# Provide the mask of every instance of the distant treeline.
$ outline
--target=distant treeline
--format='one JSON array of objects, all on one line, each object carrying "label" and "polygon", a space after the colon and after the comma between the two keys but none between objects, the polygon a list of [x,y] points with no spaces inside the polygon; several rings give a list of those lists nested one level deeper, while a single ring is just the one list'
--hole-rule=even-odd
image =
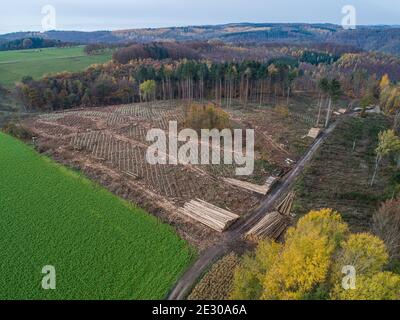
[{"label": "distant treeline", "polygon": [[300,56],[300,61],[303,62],[309,63],[315,65],[322,64],[332,64],[337,61],[340,57],[341,56],[334,55],[330,53],[319,52],[313,51],[304,51],[301,57]]},{"label": "distant treeline", "polygon": [[142,43],[166,41],[209,41],[217,39],[231,44],[246,43],[268,44],[285,42],[292,45],[298,44],[304,47],[310,44],[314,46],[325,43],[331,43],[337,46],[351,46],[359,50],[383,52],[400,56],[400,28],[384,26],[360,26],[355,30],[344,30],[340,25],[324,24],[253,24],[244,24],[233,24],[213,26],[201,26],[154,29],[140,29],[113,31],[82,32],[74,31],[50,31],[43,33],[21,32],[4,35],[0,35],[0,39],[9,39],[9,40],[40,36],[50,39],[56,39],[65,42],[71,42],[83,44],[94,43],[124,43],[133,41]]},{"label": "distant treeline", "polygon": [[[207,58],[209,53],[216,52],[225,45],[218,42],[213,43],[205,42],[159,42],[161,43],[137,44],[133,44],[119,49],[113,54],[113,59],[118,62],[124,64],[128,63],[133,60],[142,59],[165,60],[165,59],[178,60],[182,59],[197,60]],[[340,58],[340,55],[327,52],[311,50],[303,51],[299,61],[309,63],[314,65],[323,64],[332,64]],[[87,53],[104,50],[108,46],[104,45],[91,45],[87,47]],[[243,48],[247,49],[245,46]]]},{"label": "distant treeline", "polygon": [[128,46],[128,44],[116,44],[98,43],[93,43],[85,46],[84,50],[87,55],[91,55],[100,54],[104,53],[105,51],[119,49],[117,48],[122,48]]},{"label": "distant treeline", "polygon": [[119,49],[114,53],[113,58],[116,61],[120,63],[125,64],[132,60],[141,59],[150,59],[159,60],[170,59],[174,60],[185,59],[197,59],[201,58],[201,57],[194,46],[197,44],[188,43],[162,42],[164,43],[133,44],[127,47]]},{"label": "distant treeline", "polygon": [[18,50],[27,49],[35,49],[53,47],[60,47],[64,46],[73,45],[68,43],[67,43],[56,40],[40,38],[33,37],[31,38],[27,38],[8,41],[0,42],[0,51]]},{"label": "distant treeline", "polygon": [[350,74],[359,73],[363,74],[362,78],[366,78],[370,75],[376,75],[377,78],[381,78],[383,75],[388,74],[391,80],[396,82],[400,81],[400,58],[393,56],[385,54],[377,53],[364,52],[357,54],[349,53],[342,55],[340,59],[334,64],[334,68],[338,72],[346,74]]}]

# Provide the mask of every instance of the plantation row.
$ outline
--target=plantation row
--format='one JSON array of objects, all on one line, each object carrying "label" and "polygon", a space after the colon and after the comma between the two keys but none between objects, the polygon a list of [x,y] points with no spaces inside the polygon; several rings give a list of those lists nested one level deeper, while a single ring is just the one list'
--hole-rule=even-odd
[{"label": "plantation row", "polygon": [[64,137],[73,133],[73,131],[68,128],[57,125],[52,123],[44,122],[36,122],[35,125],[35,129],[43,130],[48,134],[52,136],[60,138]]},{"label": "plantation row", "polygon": [[107,126],[113,126],[119,124],[125,123],[129,121],[129,118],[123,117],[115,113],[109,113],[97,111],[79,111],[75,112],[72,112],[67,114],[76,115],[77,115],[81,117],[91,117],[103,119],[106,122]]},{"label": "plantation row", "polygon": [[[105,160],[120,171],[144,180],[153,190],[158,192],[164,196],[175,198],[182,198],[189,199],[195,197],[199,191],[197,181],[191,178],[191,175],[184,172],[185,169],[181,166],[152,165],[147,163],[146,157],[146,149],[128,142],[118,140],[111,136],[97,131],[78,135],[73,138],[71,143],[74,147],[87,150],[96,158]],[[178,172],[181,172],[180,177]]]},{"label": "plantation row", "polygon": [[[302,113],[294,112],[290,112],[290,117],[298,121],[301,121],[307,124],[311,127],[313,127],[315,126],[317,121],[317,117],[308,115]],[[324,119],[325,114],[321,115],[321,119]],[[326,112],[324,109],[324,113]],[[322,120],[321,121],[322,123]]]},{"label": "plantation row", "polygon": [[148,130],[142,126],[138,125],[132,125],[123,128],[118,132],[128,137],[137,141],[145,141]]},{"label": "plantation row", "polygon": [[[87,129],[88,121],[103,120],[108,127],[113,127],[131,122],[133,119],[140,120],[151,121],[151,128],[159,128],[167,131],[169,126],[169,121],[177,121],[181,124],[184,120],[183,113],[176,110],[156,106],[154,108],[147,105],[125,105],[127,106],[118,107],[106,111],[73,111],[61,113],[49,114],[44,114],[39,116],[39,119],[51,122],[56,122],[70,126]],[[145,141],[145,134],[143,139],[140,140]]]},{"label": "plantation row", "polygon": [[241,204],[254,201],[248,193],[242,191],[238,194],[238,190],[231,186],[204,174],[195,168],[182,165],[153,165],[148,163],[146,157],[147,148],[136,145],[132,142],[119,140],[111,135],[105,134],[99,131],[92,131],[92,132],[76,134],[70,141],[71,146],[78,150],[82,151],[86,150],[95,158],[105,162],[126,175],[131,179],[139,180],[156,193],[171,199],[179,201],[179,205],[194,198],[199,198],[217,205],[221,205],[228,204],[232,201],[236,201],[240,200]]},{"label": "plantation row", "polygon": [[114,112],[121,115],[129,116],[138,118],[153,119],[154,117],[161,118],[176,118],[176,107],[172,104],[168,104],[168,102],[159,103],[155,102],[152,102],[151,105],[147,104],[134,104],[119,106],[115,108]]},{"label": "plantation row", "polygon": [[71,112],[55,114],[51,114],[39,115],[40,119],[47,121],[56,121],[62,124],[67,121],[67,125],[78,127],[82,127],[82,120],[88,119],[97,118],[105,121],[106,125],[110,127],[116,125],[125,123],[129,121],[129,118],[124,117],[119,115],[115,113],[111,113],[98,111],[73,111]]}]

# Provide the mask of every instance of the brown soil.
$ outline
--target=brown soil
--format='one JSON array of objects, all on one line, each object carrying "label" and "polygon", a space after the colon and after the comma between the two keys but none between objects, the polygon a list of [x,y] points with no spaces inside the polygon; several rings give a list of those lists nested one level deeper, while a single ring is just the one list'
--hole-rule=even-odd
[{"label": "brown soil", "polygon": [[[222,236],[197,222],[178,214],[178,208],[188,201],[198,198],[234,212],[244,217],[261,202],[261,196],[223,182],[226,170],[210,170],[205,166],[163,165],[153,166],[147,163],[144,158],[148,143],[143,132],[153,127],[166,128],[168,120],[182,120],[182,111],[180,107],[174,107],[158,102],[149,109],[148,105],[117,106],[51,114],[25,121],[25,126],[38,137],[38,150],[49,155],[59,162],[80,171],[112,192],[146,210],[175,228],[179,235],[200,250],[206,249],[220,240]],[[251,127],[256,129],[256,143],[262,146],[262,150],[257,150],[259,158],[263,152],[268,153],[268,160],[277,168],[285,171],[285,159],[289,158],[296,159],[297,155],[290,147],[291,139],[300,131],[308,132],[306,125],[297,123],[296,130],[291,131],[295,125],[288,120],[281,119],[271,110],[257,110],[257,112],[244,113],[237,123],[242,127]],[[257,169],[256,174],[261,182],[265,180],[271,172]],[[288,133],[287,141],[274,138]],[[237,112],[231,115],[236,118]]]}]

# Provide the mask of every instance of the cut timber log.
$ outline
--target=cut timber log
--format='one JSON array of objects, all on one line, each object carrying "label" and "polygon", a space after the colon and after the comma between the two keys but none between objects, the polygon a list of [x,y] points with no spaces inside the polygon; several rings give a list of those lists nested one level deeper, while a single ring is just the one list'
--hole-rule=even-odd
[{"label": "cut timber log", "polygon": [[270,176],[266,181],[265,185],[270,189],[272,188],[274,184],[278,181],[278,177],[272,176]]},{"label": "cut timber log", "polygon": [[179,212],[219,232],[223,232],[235,221],[240,217],[233,213],[218,207],[199,199],[197,199],[189,202],[184,205],[184,207],[179,209]]},{"label": "cut timber log", "polygon": [[247,233],[247,236],[254,236],[258,238],[269,238],[274,240],[278,239],[290,224],[290,217],[285,216],[278,212],[273,212],[268,214],[254,227]]},{"label": "cut timber log", "polygon": [[121,172],[133,178],[138,179],[138,176],[135,174],[131,172],[127,171],[123,171]]},{"label": "cut timber log", "polygon": [[244,181],[242,181],[230,178],[224,178],[224,181],[228,183],[237,187],[241,188],[254,192],[264,195],[266,195],[277,180],[277,178],[275,177],[269,177],[265,185],[260,185],[254,184]]},{"label": "cut timber log", "polygon": [[247,232],[246,236],[250,237],[263,238],[269,238],[275,240],[279,238],[291,223],[291,217],[290,215],[295,197],[295,193],[291,192],[284,199],[276,208],[276,211],[269,213],[257,224],[248,232]]},{"label": "cut timber log", "polygon": [[307,136],[308,137],[315,139],[319,136],[321,132],[321,128],[311,128]]},{"label": "cut timber log", "polygon": [[293,206],[295,195],[295,193],[294,192],[290,192],[284,199],[276,208],[278,212],[284,215],[288,216],[292,213],[291,212]]}]

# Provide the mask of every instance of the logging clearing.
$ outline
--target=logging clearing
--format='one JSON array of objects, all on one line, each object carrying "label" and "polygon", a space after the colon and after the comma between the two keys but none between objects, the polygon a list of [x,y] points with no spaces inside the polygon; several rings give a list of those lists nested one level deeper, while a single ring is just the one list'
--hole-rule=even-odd
[{"label": "logging clearing", "polygon": [[[151,143],[147,141],[146,136],[150,129],[168,130],[170,121],[177,121],[178,130],[185,128],[188,108],[185,102],[169,100],[94,108],[76,109],[52,113],[46,113],[24,122],[24,126],[36,136],[38,150],[52,155],[57,161],[82,171],[112,191],[132,202],[145,208],[163,221],[174,225],[180,236],[201,249],[219,240],[219,232],[227,230],[232,222],[242,217],[259,204],[260,200],[270,192],[281,176],[289,171],[304,150],[312,141],[304,137],[309,130],[310,125],[307,117],[299,115],[311,114],[316,111],[303,102],[286,117],[282,117],[274,108],[258,107],[244,109],[240,107],[225,108],[223,114],[229,117],[229,122],[236,128],[253,128],[255,132],[255,170],[250,176],[238,176],[234,173],[238,165],[173,165],[149,164],[146,159],[146,152]],[[209,205],[207,211],[202,205],[188,211],[188,206],[198,205],[195,199],[200,199]],[[207,216],[207,212],[220,212],[226,209],[225,216]],[[224,153],[223,144],[216,150],[209,150]],[[178,142],[178,149],[182,142]],[[178,150],[171,150],[176,154]]]}]

